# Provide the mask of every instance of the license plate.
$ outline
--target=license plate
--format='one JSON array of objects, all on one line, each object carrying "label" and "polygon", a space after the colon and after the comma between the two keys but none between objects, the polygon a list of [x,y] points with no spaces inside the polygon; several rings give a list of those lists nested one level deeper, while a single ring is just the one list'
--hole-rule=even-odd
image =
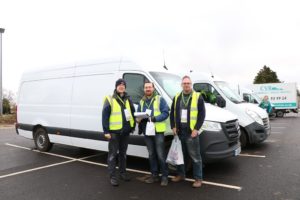
[{"label": "license plate", "polygon": [[234,155],[237,156],[241,153],[241,147],[240,147],[234,151]]}]

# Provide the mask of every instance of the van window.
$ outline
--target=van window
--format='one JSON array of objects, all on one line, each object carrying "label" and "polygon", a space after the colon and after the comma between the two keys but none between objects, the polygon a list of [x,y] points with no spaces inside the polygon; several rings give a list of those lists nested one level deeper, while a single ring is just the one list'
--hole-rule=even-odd
[{"label": "van window", "polygon": [[243,100],[247,102],[252,103],[251,101],[251,97],[250,94],[244,93],[243,96]]},{"label": "van window", "polygon": [[209,103],[214,104],[217,102],[217,97],[220,96],[217,90],[211,85],[207,83],[195,83],[193,87],[195,91],[199,92],[201,93],[203,98],[205,102]]},{"label": "van window", "polygon": [[258,102],[255,98],[255,97],[250,94],[246,93],[244,93],[243,96],[243,100],[247,102],[252,103],[258,104]]},{"label": "van window", "polygon": [[143,91],[144,83],[147,79],[148,80],[144,75],[133,73],[127,73],[123,75],[123,77],[126,82],[126,91],[131,98],[133,102],[133,103],[138,104],[144,94],[144,89]]},{"label": "van window", "polygon": [[172,74],[163,72],[150,72],[150,73],[158,83],[161,86],[171,99],[173,99],[176,94],[182,90],[181,87],[181,77],[177,75]]}]

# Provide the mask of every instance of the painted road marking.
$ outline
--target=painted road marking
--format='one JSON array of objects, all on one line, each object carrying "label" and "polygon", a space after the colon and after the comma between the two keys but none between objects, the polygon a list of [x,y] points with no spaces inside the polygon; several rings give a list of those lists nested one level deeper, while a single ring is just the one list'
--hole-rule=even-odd
[{"label": "painted road marking", "polygon": [[271,134],[282,134],[282,132],[271,132]]},{"label": "painted road marking", "polygon": [[[0,175],[0,179],[8,177],[26,173],[39,170],[56,166],[66,164],[73,162],[79,162],[100,166],[105,167],[109,166],[106,164],[100,163],[84,160],[92,157],[99,156],[99,154],[88,156],[81,158],[74,158],[57,154],[46,152],[41,152],[37,150],[33,150],[29,148],[21,146],[8,143],[5,143],[5,145],[18,148],[46,154],[47,155],[55,156],[68,159],[70,160],[66,161],[53,164],[35,168],[18,172],[13,173],[1,176]],[[241,191],[243,187],[238,186],[219,183],[207,181],[203,181],[202,183],[208,185],[210,185],[220,187],[237,190],[237,191]],[[127,168],[127,171],[143,174],[150,175],[151,173],[147,171],[138,170],[129,168]],[[185,181],[192,182],[194,182],[194,179],[192,179],[186,178]],[[169,178],[173,178],[175,176],[169,176]]]},{"label": "painted road marking", "polygon": [[240,154],[239,155],[239,156],[244,157],[249,157],[262,158],[266,158],[266,156],[264,155],[256,155],[244,153]]},{"label": "painted road marking", "polygon": [[12,173],[5,175],[0,176],[0,179],[3,179],[4,178],[13,176],[22,174],[30,172],[39,170],[52,167],[65,164],[77,161],[75,160],[69,160],[67,161],[61,162],[49,165],[38,167],[26,170],[13,173]]},{"label": "painted road marking", "polygon": [[273,139],[267,139],[269,140],[265,140],[265,142],[270,143],[275,143],[279,140],[273,140],[275,139],[271,140]]}]

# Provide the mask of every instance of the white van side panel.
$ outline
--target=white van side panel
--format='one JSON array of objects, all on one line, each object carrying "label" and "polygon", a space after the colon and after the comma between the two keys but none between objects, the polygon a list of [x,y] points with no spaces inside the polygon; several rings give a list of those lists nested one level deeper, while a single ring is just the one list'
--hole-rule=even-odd
[{"label": "white van side panel", "polygon": [[105,74],[100,74],[88,76],[80,76],[74,78],[73,92],[71,114],[71,129],[91,131],[96,131],[103,132],[102,127],[102,110],[104,98],[107,95],[112,95],[114,90],[116,75],[115,73],[107,73]]},{"label": "white van side panel", "polygon": [[22,83],[20,90],[18,105],[18,122],[24,124],[28,124],[32,125],[41,124],[45,126],[69,128],[70,124],[70,117],[72,86],[73,81],[71,77],[67,78],[48,79],[35,81],[27,81]]}]

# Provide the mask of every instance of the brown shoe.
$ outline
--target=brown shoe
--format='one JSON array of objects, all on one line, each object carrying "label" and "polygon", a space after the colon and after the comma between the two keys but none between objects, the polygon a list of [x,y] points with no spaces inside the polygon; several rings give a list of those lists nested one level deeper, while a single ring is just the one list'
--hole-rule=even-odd
[{"label": "brown shoe", "polygon": [[200,179],[196,180],[195,181],[192,186],[192,187],[196,188],[200,188],[202,185],[202,180],[198,180]]},{"label": "brown shoe", "polygon": [[184,180],[186,178],[182,176],[177,175],[179,176],[176,176],[170,180],[173,182],[179,182]]}]

